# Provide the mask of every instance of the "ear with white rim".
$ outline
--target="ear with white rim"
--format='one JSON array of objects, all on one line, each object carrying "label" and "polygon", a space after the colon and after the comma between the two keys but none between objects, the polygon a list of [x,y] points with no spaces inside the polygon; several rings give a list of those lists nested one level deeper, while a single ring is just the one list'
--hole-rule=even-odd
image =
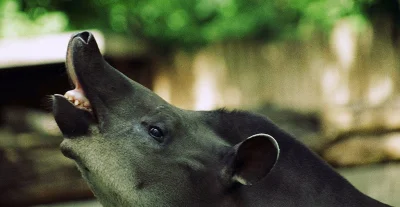
[{"label": "ear with white rim", "polygon": [[225,156],[225,165],[221,173],[222,178],[227,184],[238,183],[245,185],[251,185],[263,179],[272,169],[278,160],[280,151],[277,141],[271,136],[267,134],[256,134],[249,137],[245,140],[235,145]]}]

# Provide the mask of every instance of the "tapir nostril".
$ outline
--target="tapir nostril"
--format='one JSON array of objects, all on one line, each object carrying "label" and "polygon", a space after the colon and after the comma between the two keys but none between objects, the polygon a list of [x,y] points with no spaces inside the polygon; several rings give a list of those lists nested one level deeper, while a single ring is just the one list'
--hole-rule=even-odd
[{"label": "tapir nostril", "polygon": [[85,44],[88,44],[89,40],[91,35],[90,32],[84,31],[86,32],[82,32],[76,35],[75,37],[79,37]]}]

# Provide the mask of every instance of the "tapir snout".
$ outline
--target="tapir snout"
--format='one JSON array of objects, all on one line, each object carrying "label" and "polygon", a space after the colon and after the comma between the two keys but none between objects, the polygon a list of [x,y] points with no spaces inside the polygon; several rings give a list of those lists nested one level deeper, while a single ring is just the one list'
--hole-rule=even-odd
[{"label": "tapir snout", "polygon": [[75,88],[64,95],[54,95],[53,112],[56,121],[65,138],[61,145],[62,152],[68,157],[75,160],[79,170],[100,202],[106,206],[280,206],[387,206],[362,194],[303,145],[281,130],[265,117],[242,111],[217,110],[213,111],[193,111],[180,109],[171,105],[151,91],[130,79],[108,64],[103,58],[91,33],[83,32],[73,36],[68,44],[66,65],[69,76]]},{"label": "tapir snout", "polygon": [[140,117],[146,105],[149,108],[158,106],[166,102],[148,89],[130,79],[108,64],[104,59],[99,50],[95,39],[91,33],[87,32],[83,32],[77,34],[72,37],[68,45],[66,63],[68,73],[75,87],[76,93],[68,97],[78,101],[82,96],[90,100],[91,110],[94,116],[98,122],[101,130],[105,127],[111,127],[118,124],[110,122],[115,121],[111,116],[117,116],[122,119],[127,109],[129,109],[130,114],[135,113]]}]

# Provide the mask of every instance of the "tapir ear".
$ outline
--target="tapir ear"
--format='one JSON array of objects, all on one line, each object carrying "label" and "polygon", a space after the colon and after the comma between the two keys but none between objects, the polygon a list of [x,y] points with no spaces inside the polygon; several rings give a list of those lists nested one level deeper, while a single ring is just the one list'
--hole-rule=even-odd
[{"label": "tapir ear", "polygon": [[278,159],[279,155],[279,147],[277,141],[271,136],[267,134],[256,134],[252,136],[241,142],[235,145],[225,157],[225,162],[226,166],[223,168],[222,173],[223,180],[226,182],[231,184],[236,182],[245,185],[251,185],[257,182],[266,176],[271,170],[274,166]]}]

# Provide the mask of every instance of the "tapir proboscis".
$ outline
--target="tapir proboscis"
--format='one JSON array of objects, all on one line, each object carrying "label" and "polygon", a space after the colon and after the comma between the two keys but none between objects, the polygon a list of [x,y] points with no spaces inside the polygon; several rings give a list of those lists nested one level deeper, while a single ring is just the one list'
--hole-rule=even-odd
[{"label": "tapir proboscis", "polygon": [[63,154],[75,161],[84,178],[102,205],[119,207],[140,206],[159,207],[194,206],[222,206],[233,207],[237,206],[306,207],[346,207],[350,206],[371,207],[388,206],[367,196],[359,191],[305,146],[280,129],[265,117],[247,112],[222,110],[206,111],[193,111],[181,109],[169,104],[153,92],[128,78],[108,64],[103,58],[92,34],[86,31],[72,36],[67,49],[66,65],[69,76],[76,88],[63,95],[53,95],[53,115],[64,137],[61,147]]}]

